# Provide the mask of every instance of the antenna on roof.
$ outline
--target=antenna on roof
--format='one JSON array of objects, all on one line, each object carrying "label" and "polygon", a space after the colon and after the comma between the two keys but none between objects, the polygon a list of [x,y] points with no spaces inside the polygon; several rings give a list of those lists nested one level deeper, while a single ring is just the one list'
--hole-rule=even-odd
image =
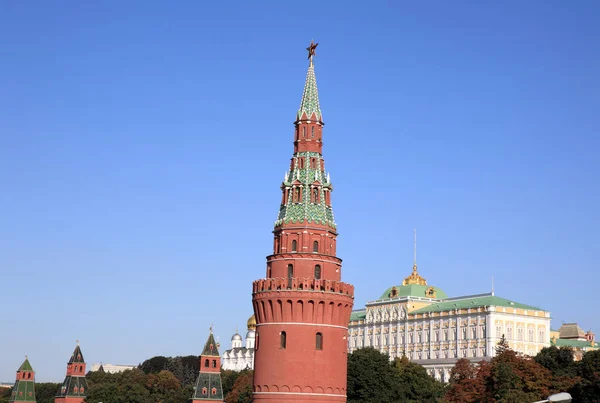
[{"label": "antenna on roof", "polygon": [[416,267],[417,261],[417,232],[415,227],[414,232],[414,264]]},{"label": "antenna on roof", "polygon": [[494,278],[492,275],[492,296],[496,295],[495,294],[494,287]]}]

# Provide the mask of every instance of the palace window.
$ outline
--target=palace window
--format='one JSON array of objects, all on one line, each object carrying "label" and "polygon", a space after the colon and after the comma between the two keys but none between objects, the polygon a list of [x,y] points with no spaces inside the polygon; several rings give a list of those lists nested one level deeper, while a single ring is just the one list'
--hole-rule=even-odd
[{"label": "palace window", "polygon": [[511,325],[507,325],[506,332],[506,339],[512,340],[513,338],[512,327]]},{"label": "palace window", "polygon": [[317,253],[318,252],[319,244],[318,246],[318,241],[314,241],[313,244],[313,253]]},{"label": "palace window", "polygon": [[528,329],[528,341],[530,342],[534,342],[534,330],[532,329]]},{"label": "palace window", "polygon": [[285,349],[287,344],[286,332],[284,331],[283,330],[280,334],[280,347],[281,349]]},{"label": "palace window", "polygon": [[467,339],[467,330],[468,329],[464,328],[462,330],[462,339]]},{"label": "palace window", "polygon": [[545,332],[543,329],[539,331],[539,341],[540,343],[544,343],[545,341]]},{"label": "palace window", "polygon": [[323,350],[323,337],[322,333],[318,332],[317,334],[316,332],[316,350]]},{"label": "palace window", "polygon": [[321,278],[321,267],[320,265],[316,265],[314,269],[314,275],[315,279],[320,280]]},{"label": "palace window", "polygon": [[426,340],[424,341],[429,342],[430,340],[430,333],[428,332],[426,332],[425,337]]},{"label": "palace window", "polygon": [[440,331],[436,330],[434,336],[434,341],[437,342],[439,341],[439,332]]},{"label": "palace window", "polygon": [[475,339],[477,338],[477,329],[474,327],[472,330],[472,338]]},{"label": "palace window", "polygon": [[294,240],[292,242],[292,252],[296,252],[297,250],[297,242],[298,241]]},{"label": "palace window", "polygon": [[473,348],[472,351],[472,357],[476,357],[477,353],[476,355],[476,348]]},{"label": "palace window", "polygon": [[501,325],[497,325],[496,328],[496,337],[500,338],[502,335],[502,327]]},{"label": "palace window", "polygon": [[448,339],[448,330],[444,330],[444,341],[447,341]]},{"label": "palace window", "polygon": [[412,332],[409,336],[409,343],[411,343],[412,345],[414,338]]},{"label": "palace window", "polygon": [[418,344],[419,343],[423,342],[422,341],[422,334],[419,332],[417,335]]}]

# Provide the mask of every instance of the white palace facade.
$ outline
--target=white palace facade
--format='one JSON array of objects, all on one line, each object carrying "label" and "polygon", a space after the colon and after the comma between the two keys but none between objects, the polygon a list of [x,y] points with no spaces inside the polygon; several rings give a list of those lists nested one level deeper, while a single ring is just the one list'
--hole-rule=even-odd
[{"label": "white palace facade", "polygon": [[543,348],[550,346],[550,313],[542,309],[501,298],[491,293],[450,298],[438,287],[427,285],[427,281],[419,275],[415,263],[411,274],[399,285],[387,289],[379,299],[367,303],[364,309],[353,311],[348,328],[348,352],[364,347],[373,347],[389,355],[391,360],[404,355],[414,362],[423,365],[430,375],[447,383],[451,369],[459,358],[467,358],[474,362],[491,359],[495,353],[495,347],[503,334],[512,349],[523,354],[534,355]]}]

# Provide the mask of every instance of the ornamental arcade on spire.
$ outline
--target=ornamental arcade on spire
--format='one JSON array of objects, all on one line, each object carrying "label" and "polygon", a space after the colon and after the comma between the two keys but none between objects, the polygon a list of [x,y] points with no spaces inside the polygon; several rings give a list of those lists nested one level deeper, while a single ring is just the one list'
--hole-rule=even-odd
[{"label": "ornamental arcade on spire", "polygon": [[14,384],[10,398],[9,403],[18,402],[27,402],[34,403],[36,402],[35,389],[35,373],[27,357],[17,371],[15,384]]}]

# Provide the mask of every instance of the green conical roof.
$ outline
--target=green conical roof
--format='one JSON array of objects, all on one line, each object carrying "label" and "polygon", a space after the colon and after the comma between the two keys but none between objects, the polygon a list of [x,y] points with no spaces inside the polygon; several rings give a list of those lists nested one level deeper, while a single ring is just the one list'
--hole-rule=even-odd
[{"label": "green conical roof", "polygon": [[317,121],[322,121],[322,116],[320,108],[317,85],[316,78],[314,70],[314,66],[311,60],[307,73],[303,94],[300,107],[298,111],[297,118],[298,120],[302,119],[304,113],[306,113],[306,119],[311,119],[314,112]]},{"label": "green conical roof", "polygon": [[79,345],[77,345],[68,363],[85,363],[81,350]]},{"label": "green conical roof", "polygon": [[34,375],[31,373],[34,372],[32,367],[27,358],[25,360],[19,368],[17,372],[31,372],[25,380],[18,376],[12,390],[11,397],[9,398],[9,402],[36,402],[35,392]]},{"label": "green conical roof", "polygon": [[204,356],[215,356],[219,357],[220,355],[218,349],[218,345],[215,341],[212,331],[211,331],[205,345],[201,355]]},{"label": "green conical roof", "polygon": [[25,360],[19,368],[18,371],[33,371],[33,369],[29,361],[28,362],[28,358],[25,359]]}]

